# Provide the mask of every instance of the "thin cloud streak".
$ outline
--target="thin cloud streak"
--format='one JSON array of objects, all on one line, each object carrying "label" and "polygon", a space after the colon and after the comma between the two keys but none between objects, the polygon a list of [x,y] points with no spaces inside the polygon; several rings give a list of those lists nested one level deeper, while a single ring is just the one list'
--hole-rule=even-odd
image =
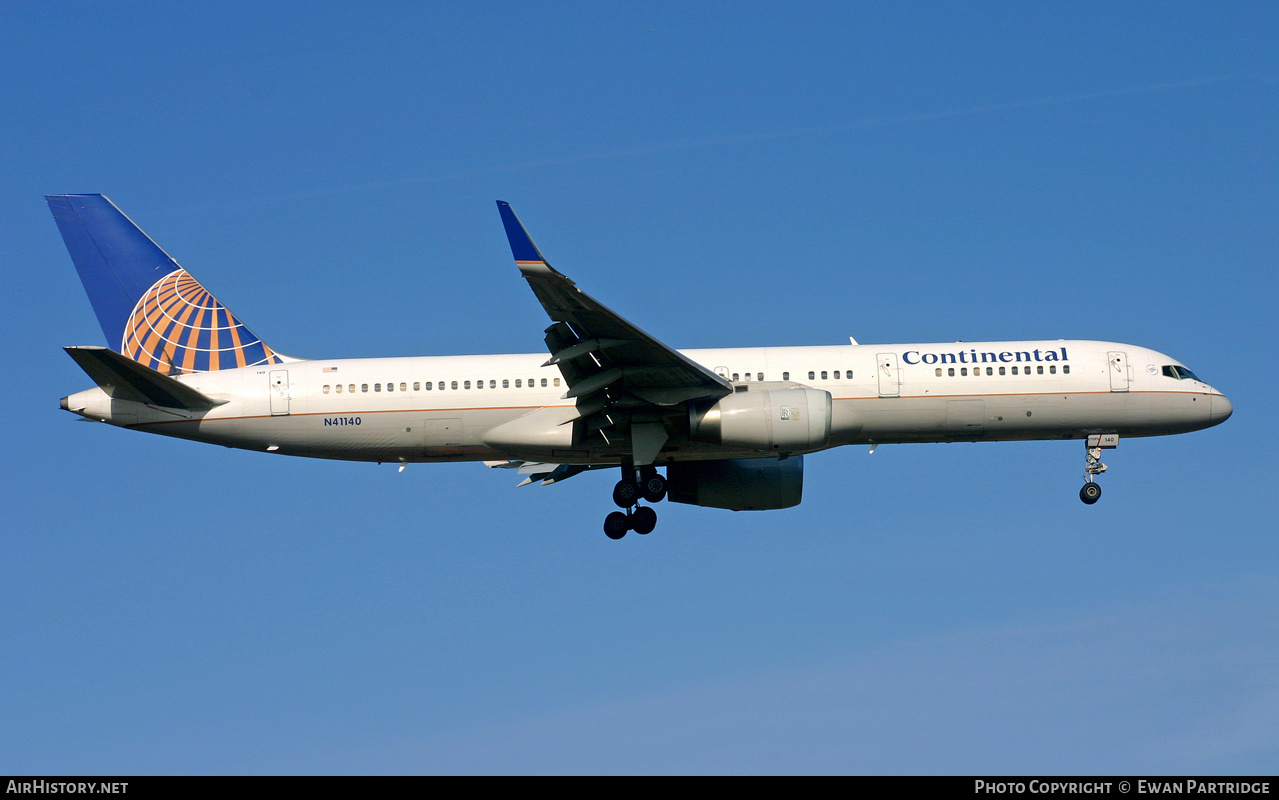
[{"label": "thin cloud streak", "polygon": [[960,108],[891,116],[873,116],[850,122],[823,126],[718,136],[670,142],[604,152],[555,157],[432,176],[416,177],[360,184],[341,188],[293,194],[285,198],[271,198],[270,203],[285,199],[294,200],[313,199],[347,193],[382,190],[459,180],[472,180],[518,172],[642,156],[858,131],[908,125],[996,113],[1054,107],[1122,97],[1129,97],[1252,80],[1268,82],[1276,79],[1251,76],[1220,76],[1098,91],[1074,95],[1056,96],[1004,103],[989,103]]}]

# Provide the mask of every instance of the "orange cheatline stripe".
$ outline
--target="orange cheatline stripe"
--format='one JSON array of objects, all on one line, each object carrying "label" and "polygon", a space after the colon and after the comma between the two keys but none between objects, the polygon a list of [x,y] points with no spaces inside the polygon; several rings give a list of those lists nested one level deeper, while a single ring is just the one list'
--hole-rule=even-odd
[{"label": "orange cheatline stripe", "polygon": [[195,419],[166,420],[153,422],[137,423],[138,426],[199,422],[203,423],[223,421],[238,421],[256,419],[276,419],[287,416],[297,417],[310,416],[330,417],[343,416],[398,413],[409,414],[434,413],[449,413],[486,410],[493,411],[511,410],[509,411],[534,410],[542,408],[554,408],[571,409],[572,405],[554,406],[544,406],[532,405],[530,406],[469,407],[437,409],[409,409],[405,410],[393,409],[291,413],[286,415],[275,415],[265,414]]}]

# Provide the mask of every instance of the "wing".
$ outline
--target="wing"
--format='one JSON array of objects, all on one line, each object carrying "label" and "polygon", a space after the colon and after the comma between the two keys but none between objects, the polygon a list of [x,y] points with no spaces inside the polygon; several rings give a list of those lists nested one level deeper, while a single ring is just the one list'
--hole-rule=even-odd
[{"label": "wing", "polygon": [[545,332],[545,341],[551,356],[544,366],[557,365],[569,388],[563,397],[576,400],[576,411],[564,421],[593,417],[593,427],[603,430],[615,426],[627,427],[630,420],[638,415],[647,420],[628,430],[634,444],[637,464],[650,463],[667,438],[653,427],[653,419],[692,400],[721,397],[733,393],[732,384],[649,335],[578,288],[572,280],[550,267],[507,202],[498,201],[498,206],[515,261],[553,323]]}]

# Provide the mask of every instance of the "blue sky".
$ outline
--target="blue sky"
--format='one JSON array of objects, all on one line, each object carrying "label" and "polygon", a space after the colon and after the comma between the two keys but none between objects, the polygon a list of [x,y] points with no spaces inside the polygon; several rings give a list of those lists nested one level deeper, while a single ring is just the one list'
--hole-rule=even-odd
[{"label": "blue sky", "polygon": [[[1279,10],[1270,3],[1002,4],[374,4],[65,3],[12,7],[0,32],[4,182],[0,283],[11,392],[0,498],[7,512],[0,575],[0,773],[562,772],[1187,773],[1273,772],[1279,752],[1279,545],[1276,541],[1275,371],[1279,126]],[[1211,431],[1120,444],[1096,507],[1078,502],[1083,446],[1069,442],[847,447],[807,458],[804,504],[791,510],[743,514],[662,503],[657,533],[611,543],[599,531],[613,477],[587,474],[557,487],[514,489],[512,477],[475,464],[395,467],[275,458],[78,423],[56,400],[90,383],[59,347],[104,342],[41,195],[106,193],[274,348],[301,357],[539,352],[545,317],[511,262],[493,200],[510,200],[550,261],[598,298],[669,343],[683,347],[1068,338],[1125,341],[1173,354],[1233,399],[1235,417]]]}]

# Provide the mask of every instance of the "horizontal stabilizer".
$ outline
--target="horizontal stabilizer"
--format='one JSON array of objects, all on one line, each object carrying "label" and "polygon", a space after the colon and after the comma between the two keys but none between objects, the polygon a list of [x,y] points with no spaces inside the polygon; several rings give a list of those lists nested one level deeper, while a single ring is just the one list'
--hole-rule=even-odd
[{"label": "horizontal stabilizer", "polygon": [[85,346],[64,348],[82,369],[112,398],[192,411],[207,410],[228,401],[214,400],[182,382],[159,372],[107,348]]}]

